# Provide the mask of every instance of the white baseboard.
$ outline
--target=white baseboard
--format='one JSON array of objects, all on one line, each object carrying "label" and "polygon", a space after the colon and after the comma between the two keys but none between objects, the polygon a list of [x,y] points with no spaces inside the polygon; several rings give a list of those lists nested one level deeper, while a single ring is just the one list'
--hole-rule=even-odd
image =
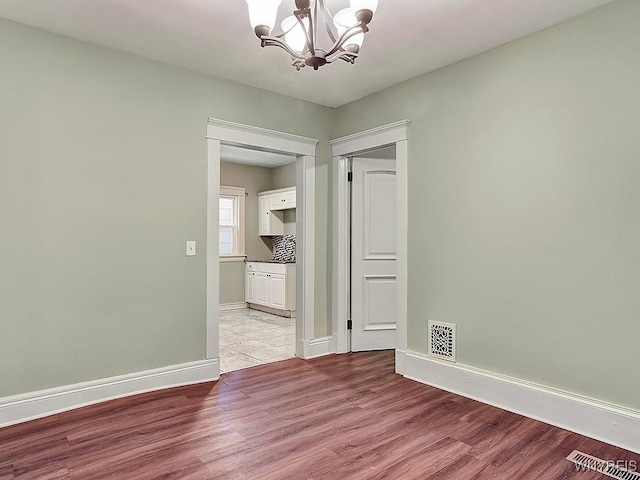
[{"label": "white baseboard", "polygon": [[278,309],[258,304],[248,303],[247,306],[248,308],[260,311],[287,318],[296,318],[296,311]]},{"label": "white baseboard", "polygon": [[404,375],[406,371],[406,356],[407,352],[403,350],[399,350],[395,349],[395,371],[397,374]]},{"label": "white baseboard", "polygon": [[329,336],[310,340],[305,342],[308,345],[305,345],[305,359],[309,359],[330,354],[335,353],[335,349],[333,347],[333,337]]},{"label": "white baseboard", "polygon": [[237,303],[232,303],[220,304],[219,306],[219,310],[222,311],[228,311],[235,310],[244,309],[248,307],[248,304],[245,302],[235,302]]},{"label": "white baseboard", "polygon": [[597,400],[544,386],[459,364],[451,364],[430,358],[420,353],[408,351],[396,353],[405,356],[405,377],[531,418],[629,450],[640,454],[640,411],[629,409]]},{"label": "white baseboard", "polygon": [[220,374],[219,359],[214,359],[193,362],[91,381],[23,394],[0,398],[0,427],[11,425],[110,400],[146,392],[168,388],[217,380]]},{"label": "white baseboard", "polygon": [[339,342],[339,336],[335,333],[333,333],[331,337],[332,339],[332,349],[333,353],[341,354],[346,353],[348,353],[348,340],[350,333],[347,333],[347,341],[343,342],[343,344],[340,349],[339,347],[340,343]]}]

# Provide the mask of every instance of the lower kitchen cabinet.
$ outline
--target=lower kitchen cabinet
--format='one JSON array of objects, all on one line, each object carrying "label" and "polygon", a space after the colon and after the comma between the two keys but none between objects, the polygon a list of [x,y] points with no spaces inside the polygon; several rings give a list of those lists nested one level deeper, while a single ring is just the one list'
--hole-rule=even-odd
[{"label": "lower kitchen cabinet", "polygon": [[261,263],[263,262],[248,262],[246,276],[245,301],[250,304],[261,305],[270,308],[292,312],[296,310],[296,294],[295,289],[296,279],[295,264]]}]

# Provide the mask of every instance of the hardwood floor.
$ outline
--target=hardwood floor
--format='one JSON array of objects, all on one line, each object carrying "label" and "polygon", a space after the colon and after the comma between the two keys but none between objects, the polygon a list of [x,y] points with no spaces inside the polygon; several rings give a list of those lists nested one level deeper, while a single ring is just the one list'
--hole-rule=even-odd
[{"label": "hardwood floor", "polygon": [[109,479],[137,480],[154,479],[202,480],[207,479],[499,479],[510,480],[533,479],[605,479],[595,472],[579,472],[565,458],[574,448],[604,459],[640,461],[637,455],[554,427],[408,380],[393,373],[393,352],[372,352],[318,358],[310,361],[292,359],[224,374],[218,382],[179,388],[117,400],[10,427],[0,429],[0,480]]}]

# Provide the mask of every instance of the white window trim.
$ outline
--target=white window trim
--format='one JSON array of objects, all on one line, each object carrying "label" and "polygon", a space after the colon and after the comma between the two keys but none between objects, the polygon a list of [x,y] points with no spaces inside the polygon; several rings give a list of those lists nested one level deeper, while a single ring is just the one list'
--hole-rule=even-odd
[{"label": "white window trim", "polygon": [[221,186],[219,196],[226,196],[237,197],[238,219],[237,238],[234,239],[236,243],[233,254],[219,254],[220,260],[223,261],[233,261],[233,259],[244,260],[246,257],[246,245],[245,234],[246,230],[245,215],[246,193],[246,189],[241,187]]}]

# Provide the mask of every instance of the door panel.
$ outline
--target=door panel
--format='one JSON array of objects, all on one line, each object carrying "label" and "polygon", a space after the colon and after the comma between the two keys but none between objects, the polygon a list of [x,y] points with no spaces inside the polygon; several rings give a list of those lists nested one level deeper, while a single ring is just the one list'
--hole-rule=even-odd
[{"label": "door panel", "polygon": [[271,274],[269,278],[270,282],[271,296],[271,306],[285,310],[285,291],[286,287],[284,275],[279,275]]},{"label": "door panel", "polygon": [[353,179],[352,184],[352,247],[351,256],[352,274],[351,307],[352,327],[351,346],[353,351],[392,349],[396,348],[396,310],[397,300],[396,273],[396,181],[394,160],[354,158],[352,162]]},{"label": "door panel", "polygon": [[256,289],[256,278],[254,272],[247,272],[246,293],[246,302],[251,303],[255,303],[256,299],[255,297]]},{"label": "door panel", "polygon": [[266,273],[256,272],[255,275],[255,282],[256,287],[255,292],[255,298],[256,302],[265,305],[270,302],[270,288],[269,279]]},{"label": "door panel", "polygon": [[363,327],[364,331],[369,331],[395,329],[396,289],[396,279],[395,275],[378,276],[365,275],[363,279],[363,305],[366,309],[363,313]]},{"label": "door panel", "polygon": [[363,255],[366,260],[380,259],[395,260],[396,256],[396,229],[389,226],[391,220],[395,225],[396,207],[396,184],[395,173],[371,170],[364,175],[364,199],[368,200],[364,203],[363,234]]}]

